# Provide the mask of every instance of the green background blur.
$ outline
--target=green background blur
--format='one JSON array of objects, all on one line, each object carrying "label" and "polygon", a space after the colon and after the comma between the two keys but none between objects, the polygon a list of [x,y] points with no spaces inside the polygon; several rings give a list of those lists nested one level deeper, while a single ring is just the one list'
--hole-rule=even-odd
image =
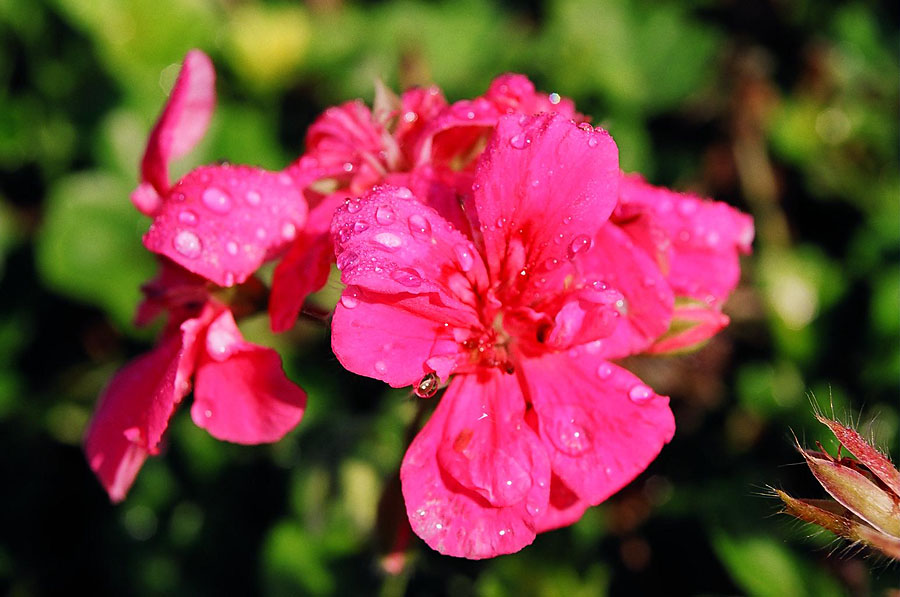
[{"label": "green background blur", "polygon": [[[473,0],[275,3],[229,0],[0,0],[0,500],[0,592],[13,595],[53,594],[81,586],[97,594],[329,594],[543,596],[746,594],[816,596],[882,594],[897,583],[898,569],[783,516],[766,486],[780,487],[799,497],[825,497],[793,448],[792,430],[802,443],[834,446],[811,416],[814,402],[846,421],[861,419],[862,430],[897,457],[900,380],[900,179],[898,175],[898,6],[895,2],[534,0],[525,4]],[[146,138],[186,51],[195,46],[211,54],[218,72],[219,102],[209,135],[175,172],[222,158],[280,169],[301,152],[305,128],[325,106],[357,97],[371,101],[376,76],[395,88],[434,81],[451,101],[480,94],[496,74],[511,70],[528,74],[540,88],[571,97],[617,140],[624,169],[641,171],[654,183],[704,193],[754,214],[758,228],[754,254],[744,260],[744,280],[726,308],[733,325],[696,353],[626,363],[659,392],[671,395],[678,431],[656,462],[632,484],[569,528],[542,535],[521,553],[479,563],[442,557],[414,540],[406,572],[393,578],[378,566],[396,495],[390,491],[416,405],[407,393],[343,372],[329,350],[327,331],[307,323],[273,338],[262,315],[241,322],[248,339],[277,346],[288,371],[310,394],[308,411],[300,427],[275,446],[243,447],[219,443],[193,425],[184,407],[173,419],[164,454],[147,462],[125,503],[112,507],[84,461],[79,442],[99,392],[119,366],[152,346],[155,330],[137,330],[130,323],[140,284],[154,274],[154,261],[139,241],[149,222],[128,201]],[[317,300],[333,304],[340,286],[333,280]]]}]

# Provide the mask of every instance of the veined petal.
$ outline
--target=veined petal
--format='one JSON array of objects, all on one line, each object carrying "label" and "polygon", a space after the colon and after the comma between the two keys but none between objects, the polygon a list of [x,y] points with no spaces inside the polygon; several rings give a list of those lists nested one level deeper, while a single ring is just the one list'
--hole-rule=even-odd
[{"label": "veined petal", "polygon": [[[494,370],[477,375],[457,376],[442,398],[434,414],[412,443],[401,466],[401,481],[408,514],[414,532],[433,548],[443,554],[477,559],[515,552],[533,541],[535,534],[534,518],[546,508],[549,498],[550,472],[546,456],[533,431],[523,420],[524,403],[516,376]],[[508,488],[508,494],[502,493],[501,487]],[[463,477],[464,485],[455,475]],[[459,455],[450,456],[448,450]]]},{"label": "veined petal", "polygon": [[307,205],[288,174],[278,174],[244,166],[205,166],[192,171],[173,187],[144,238],[144,244],[150,250],[168,257],[186,269],[224,287],[243,282],[258,269],[261,264],[293,241],[307,220]]},{"label": "veined petal", "polygon": [[215,73],[211,60],[200,50],[191,50],[184,59],[181,70],[163,111],[150,135],[142,162],[142,181],[152,185],[159,195],[165,195],[169,189],[168,163],[188,153],[204,135],[210,122],[215,103]]},{"label": "veined petal", "polygon": [[377,187],[361,199],[351,199],[335,213],[332,229],[337,265],[344,283],[384,294],[406,293],[410,294],[439,293],[443,303],[471,309],[474,298],[473,289],[486,288],[487,280],[484,265],[473,244],[435,211],[416,200],[408,189],[385,186]]},{"label": "veined petal", "polygon": [[195,381],[194,400],[191,410],[192,420],[218,439],[245,444],[254,444],[278,441],[299,423],[306,405],[306,393],[284,375],[279,354],[274,350],[246,342],[241,335],[230,311],[225,310],[209,326],[204,339],[205,343],[199,357]]},{"label": "veined petal", "polygon": [[623,487],[647,467],[674,434],[674,420],[668,405],[668,398],[658,395],[631,373],[585,350],[581,349],[522,361],[520,368],[526,383],[527,395],[534,407],[539,423],[540,436],[549,455],[553,472],[582,500],[592,505],[598,504]]},{"label": "veined petal", "polygon": [[580,251],[607,219],[617,201],[618,169],[617,149],[609,134],[586,125],[582,128],[557,113],[531,117],[511,115],[502,117],[488,147],[480,160],[473,187],[473,196],[478,224],[484,244],[484,251],[492,279],[518,293],[539,281],[538,273],[547,261],[571,259]]},{"label": "veined petal", "polygon": [[639,245],[647,247],[655,244],[647,238],[647,226],[637,224],[643,214],[649,215],[652,225],[664,231],[671,248],[666,277],[676,295],[691,297],[716,306],[721,305],[737,284],[740,273],[738,253],[749,253],[754,235],[753,218],[721,202],[706,200],[646,184],[638,175],[624,175],[621,182],[619,207],[614,219]]},{"label": "veined petal", "polygon": [[458,365],[465,364],[466,359],[453,335],[454,329],[476,323],[473,313],[447,307],[436,300],[434,294],[413,295],[409,294],[387,295],[371,293],[360,287],[352,286],[347,288],[335,309],[332,321],[332,349],[343,366],[352,372],[385,381],[394,387],[403,387],[415,384],[424,376],[432,371],[445,381]]}]

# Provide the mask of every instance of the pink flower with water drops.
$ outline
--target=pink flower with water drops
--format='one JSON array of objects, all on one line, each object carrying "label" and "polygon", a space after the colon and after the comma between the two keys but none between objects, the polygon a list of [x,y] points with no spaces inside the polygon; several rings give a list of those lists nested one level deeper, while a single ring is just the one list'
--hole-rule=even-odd
[{"label": "pink flower with water drops", "polygon": [[246,342],[237,327],[231,309],[211,292],[205,280],[162,258],[160,275],[144,287],[145,299],[138,309],[138,323],[146,323],[162,310],[168,313],[168,322],[156,347],[120,370],[104,390],[85,437],[85,450],[90,466],[114,502],[124,498],[147,456],[158,454],[165,430],[176,407],[193,388],[192,420],[218,439],[244,444],[253,444],[277,441],[298,424],[305,408],[306,394],[284,375],[279,354],[271,349]]},{"label": "pink flower with water drops", "polygon": [[[399,386],[414,385],[420,395],[430,395],[441,380],[451,380],[433,415],[410,446],[401,467],[402,488],[413,531],[443,554],[479,559],[514,552],[531,543],[537,533],[578,521],[585,509],[604,500],[638,475],[672,436],[675,425],[666,399],[607,358],[606,342],[629,344],[633,334],[661,334],[668,328],[673,297],[654,262],[618,228],[604,226],[617,203],[619,180],[617,150],[609,135],[556,114],[501,116],[474,173],[466,233],[404,188],[381,187],[339,208],[332,225],[337,261],[347,287],[334,313],[332,347],[345,368]],[[616,278],[624,288],[650,278],[661,289],[626,306],[622,291],[605,280]]]},{"label": "pink flower with water drops", "polygon": [[[85,438],[85,449],[90,465],[114,502],[123,499],[147,456],[157,454],[173,410],[194,387],[194,399],[191,411],[194,422],[217,438],[240,443],[275,442],[299,422],[305,406],[306,394],[285,377],[276,351],[244,341],[237,327],[231,306],[259,284],[252,275],[264,261],[280,253],[306,223],[307,205],[289,175],[243,166],[205,166],[194,170],[173,185],[169,185],[168,162],[187,153],[203,136],[211,118],[215,97],[213,68],[208,56],[196,50],[189,52],[166,106],[149,138],[141,168],[141,183],[131,198],[139,210],[155,219],[144,239],[145,245],[162,256],[160,277],[143,287],[146,299],[138,308],[137,323],[144,324],[165,311],[169,320],[157,347],[123,367],[103,392]],[[238,286],[228,302],[217,295],[215,287]]]}]

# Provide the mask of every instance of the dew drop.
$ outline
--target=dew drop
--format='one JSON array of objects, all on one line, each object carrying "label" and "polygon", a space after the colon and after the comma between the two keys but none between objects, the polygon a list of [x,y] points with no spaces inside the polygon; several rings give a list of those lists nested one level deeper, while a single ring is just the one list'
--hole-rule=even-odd
[{"label": "dew drop", "polygon": [[213,413],[212,412],[210,409],[206,409],[204,412],[204,414],[205,418],[209,419],[211,418]]},{"label": "dew drop", "polygon": [[463,272],[467,272],[471,270],[474,264],[474,259],[470,250],[466,245],[460,244],[454,246],[454,252],[460,268]]},{"label": "dew drop", "polygon": [[412,198],[413,195],[411,190],[405,187],[401,187],[396,190],[396,196],[400,198],[407,199]]},{"label": "dew drop", "polygon": [[336,264],[339,270],[343,270],[354,265],[358,260],[358,256],[355,252],[351,251],[344,251],[337,257]]},{"label": "dew drop", "polygon": [[604,362],[599,365],[597,371],[597,376],[601,379],[608,379],[612,375],[613,371],[612,365],[608,363]]},{"label": "dew drop", "polygon": [[296,226],[290,221],[283,223],[281,230],[282,237],[287,240],[293,240],[296,235]]},{"label": "dew drop", "polygon": [[395,220],[395,215],[393,211],[388,205],[383,205],[378,207],[376,211],[375,218],[377,223],[383,225],[390,225]]},{"label": "dew drop", "polygon": [[419,287],[423,281],[419,273],[415,269],[409,268],[398,268],[391,273],[391,278],[395,281],[404,286],[412,288]]},{"label": "dew drop", "polygon": [[710,230],[706,235],[706,242],[708,246],[713,247],[719,244],[720,236],[718,232],[714,230]]},{"label": "dew drop", "polygon": [[414,391],[415,395],[421,398],[429,398],[435,395],[440,385],[440,380],[436,373],[432,372],[429,372],[419,380],[415,386]]},{"label": "dew drop", "polygon": [[628,396],[631,401],[637,404],[641,404],[646,402],[651,399],[654,395],[653,391],[647,386],[645,384],[639,383],[631,388],[628,393]]},{"label": "dew drop", "polygon": [[348,309],[353,309],[358,305],[359,301],[358,299],[359,291],[358,287],[351,285],[346,288],[342,294],[341,299],[341,304]]},{"label": "dew drop", "polygon": [[202,250],[202,245],[198,236],[192,232],[187,230],[183,230],[177,234],[173,240],[173,246],[178,253],[185,257],[193,259],[199,256]]},{"label": "dew drop", "polygon": [[403,243],[402,239],[398,236],[390,232],[381,232],[373,237],[373,240],[381,245],[385,248],[391,251],[394,251],[400,247]]},{"label": "dew drop", "polygon": [[360,233],[364,231],[369,227],[367,223],[361,220],[355,223],[353,229],[356,234]]},{"label": "dew drop", "polygon": [[231,199],[229,195],[217,187],[209,187],[203,191],[201,198],[204,205],[209,209],[214,212],[222,214],[229,212],[231,208]]},{"label": "dew drop", "polygon": [[233,256],[237,255],[239,248],[237,243],[233,241],[228,241],[226,244],[226,250],[229,254]]},{"label": "dew drop", "polygon": [[259,205],[261,201],[261,197],[260,193],[254,190],[249,190],[245,195],[246,202],[251,206],[255,206]]},{"label": "dew drop", "polygon": [[593,135],[591,135],[588,139],[588,146],[592,148],[596,147],[598,145],[599,141],[597,137]]},{"label": "dew drop", "polygon": [[408,220],[409,229],[414,238],[424,241],[430,241],[432,236],[432,230],[430,222],[423,216],[419,214],[413,214]]},{"label": "dew drop", "polygon": [[696,211],[698,207],[696,202],[688,199],[684,199],[678,203],[677,209],[682,215],[687,216],[692,214]]},{"label": "dew drop", "polygon": [[531,143],[531,139],[524,133],[518,133],[509,139],[510,146],[516,149],[523,149]]},{"label": "dew drop", "polygon": [[587,420],[587,416],[579,407],[571,405],[559,406],[554,418],[549,421],[549,436],[554,445],[563,452],[571,456],[579,456],[589,449],[591,445],[589,434],[579,421]]},{"label": "dew drop", "polygon": [[592,242],[590,237],[584,234],[582,234],[575,237],[569,246],[568,251],[569,258],[572,259],[578,254],[586,252],[591,248]]},{"label": "dew drop", "polygon": [[350,199],[349,198],[345,201],[347,212],[352,214],[359,212],[362,206],[360,201],[358,198]]},{"label": "dew drop", "polygon": [[178,218],[179,222],[183,224],[192,226],[196,224],[198,220],[197,214],[190,210],[186,210],[179,213]]},{"label": "dew drop", "polygon": [[560,103],[561,99],[561,97],[559,93],[553,92],[548,95],[548,99],[551,104],[556,105]]},{"label": "dew drop", "polygon": [[382,361],[378,361],[374,364],[374,368],[376,372],[381,374],[385,373],[387,368],[385,363]]},{"label": "dew drop", "polygon": [[354,165],[350,162],[345,162],[342,167],[345,172],[352,172],[354,168]]}]

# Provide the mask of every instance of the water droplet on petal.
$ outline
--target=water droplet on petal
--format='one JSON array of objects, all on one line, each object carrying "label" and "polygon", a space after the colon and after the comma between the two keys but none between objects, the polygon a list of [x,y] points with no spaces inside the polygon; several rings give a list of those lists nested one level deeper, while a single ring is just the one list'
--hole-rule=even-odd
[{"label": "water droplet on petal", "polygon": [[179,213],[178,218],[179,222],[183,224],[192,226],[196,224],[198,220],[197,214],[190,210],[185,210]]},{"label": "water droplet on petal", "polygon": [[411,190],[405,187],[399,187],[396,192],[396,196],[400,198],[407,199],[412,198],[413,194],[412,194]]},{"label": "water droplet on petal", "polygon": [[548,99],[550,103],[554,105],[558,104],[561,100],[561,97],[559,93],[553,92],[548,95]]},{"label": "water droplet on petal", "polygon": [[409,216],[408,223],[410,231],[414,238],[424,241],[430,241],[432,236],[432,230],[430,222],[423,216],[419,214]]},{"label": "water droplet on petal", "polygon": [[374,368],[376,372],[381,374],[385,373],[387,368],[385,363],[382,361],[378,361],[374,364]]},{"label": "water droplet on petal", "polygon": [[281,230],[282,237],[286,240],[294,240],[297,231],[294,223],[288,221],[288,222],[283,223]]},{"label": "water droplet on petal", "polygon": [[345,172],[352,172],[354,168],[354,165],[350,162],[345,162],[342,167]]},{"label": "water droplet on petal", "polygon": [[432,372],[429,372],[419,380],[415,386],[414,391],[415,395],[421,398],[429,398],[435,395],[440,385],[440,380],[436,373]]},{"label": "water droplet on petal", "polygon": [[613,371],[612,365],[608,363],[604,362],[599,365],[597,371],[597,376],[601,379],[608,379],[612,375]]},{"label": "water droplet on petal", "polygon": [[582,234],[575,237],[569,246],[568,253],[570,259],[581,253],[587,252],[591,248],[592,244],[591,238],[588,235]]},{"label": "water droplet on petal", "polygon": [[201,200],[205,206],[212,211],[222,214],[229,212],[232,205],[231,199],[229,195],[217,187],[209,187],[202,192]]},{"label": "water droplet on petal", "polygon": [[720,237],[719,233],[714,230],[710,230],[706,235],[706,240],[707,244],[711,247],[715,247],[719,243]]},{"label": "water droplet on petal", "polygon": [[358,255],[352,251],[343,251],[337,258],[336,263],[338,270],[343,270],[348,267],[350,267],[356,263],[358,259]]},{"label": "water droplet on petal", "polygon": [[245,195],[246,202],[252,206],[256,206],[260,204],[261,200],[261,196],[260,193],[254,190],[249,190]]},{"label": "water droplet on petal", "polygon": [[233,241],[226,242],[226,250],[229,254],[233,256],[237,255],[239,248],[237,243]]},{"label": "water droplet on petal", "polygon": [[204,412],[204,414],[205,418],[209,419],[211,418],[213,414],[211,410],[210,409],[206,409]]},{"label": "water droplet on petal", "polygon": [[391,278],[395,281],[404,286],[412,288],[419,287],[423,281],[419,273],[415,269],[409,268],[398,268],[391,273]]},{"label": "water droplet on petal", "polygon": [[359,198],[352,199],[348,198],[345,202],[347,212],[352,214],[359,212],[362,206]]},{"label": "water droplet on petal", "polygon": [[198,236],[191,231],[183,230],[177,234],[173,240],[173,246],[178,253],[185,257],[193,259],[199,256],[202,250],[202,245]]},{"label": "water droplet on petal", "polygon": [[471,270],[474,264],[474,259],[470,249],[465,245],[459,244],[454,246],[454,252],[460,268],[463,272],[467,272]]},{"label": "water droplet on petal", "polygon": [[654,396],[654,392],[649,387],[641,383],[632,387],[628,392],[628,396],[631,401],[637,404],[645,403]]},{"label": "water droplet on petal", "polygon": [[262,240],[266,238],[267,234],[266,230],[262,227],[258,227],[256,231],[256,235],[257,239]]},{"label": "water droplet on petal", "polygon": [[523,149],[531,143],[531,139],[524,133],[519,133],[510,138],[509,142],[510,146],[516,149]]},{"label": "water droplet on petal", "polygon": [[358,299],[359,291],[358,287],[352,285],[347,287],[346,287],[340,299],[343,306],[348,309],[353,309],[358,305],[359,301]]},{"label": "water droplet on petal", "polygon": [[230,287],[234,285],[235,281],[235,274],[232,272],[225,272],[223,283],[223,287]]},{"label": "water droplet on petal", "polygon": [[397,250],[403,243],[402,239],[394,233],[388,232],[381,232],[373,237],[373,240],[381,245],[385,248],[391,251]]},{"label": "water droplet on petal", "polygon": [[561,451],[570,456],[579,456],[590,448],[591,442],[587,430],[580,422],[587,419],[586,415],[578,406],[560,406],[554,418],[549,421],[548,428],[549,437],[554,445]]},{"label": "water droplet on petal", "polygon": [[369,227],[367,223],[361,220],[355,223],[353,228],[355,233],[360,233],[364,231]]},{"label": "water droplet on petal", "polygon": [[687,216],[692,214],[697,211],[698,206],[696,202],[688,199],[684,199],[678,203],[678,210],[682,215]]},{"label": "water droplet on petal", "polygon": [[393,211],[388,205],[383,205],[378,207],[376,211],[375,218],[378,224],[385,225],[390,225],[395,220],[395,215]]}]

